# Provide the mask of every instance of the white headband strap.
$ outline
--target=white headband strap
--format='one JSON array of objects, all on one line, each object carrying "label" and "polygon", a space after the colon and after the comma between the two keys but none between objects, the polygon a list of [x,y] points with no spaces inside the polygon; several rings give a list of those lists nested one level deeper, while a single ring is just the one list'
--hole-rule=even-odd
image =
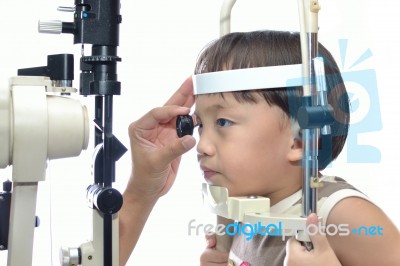
[{"label": "white headband strap", "polygon": [[206,73],[193,75],[194,94],[202,94],[237,91],[245,90],[264,89],[286,87],[303,86],[302,69],[302,64],[294,64],[292,65],[286,65],[238,69]]}]

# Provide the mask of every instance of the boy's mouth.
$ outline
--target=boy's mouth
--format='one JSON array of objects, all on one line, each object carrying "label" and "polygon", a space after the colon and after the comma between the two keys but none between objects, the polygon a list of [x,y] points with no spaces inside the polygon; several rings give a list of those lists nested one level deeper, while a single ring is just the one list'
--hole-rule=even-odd
[{"label": "boy's mouth", "polygon": [[217,173],[214,171],[204,171],[203,174],[204,178],[207,180],[211,178],[213,177],[211,176],[213,176]]},{"label": "boy's mouth", "polygon": [[217,174],[217,172],[206,167],[200,166],[202,167],[200,167],[203,172],[203,175],[206,180],[209,181],[210,178],[216,174]]}]

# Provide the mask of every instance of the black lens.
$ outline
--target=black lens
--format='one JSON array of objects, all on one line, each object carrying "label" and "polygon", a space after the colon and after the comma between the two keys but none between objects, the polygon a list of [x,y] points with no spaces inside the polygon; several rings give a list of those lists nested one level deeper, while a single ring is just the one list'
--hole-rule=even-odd
[{"label": "black lens", "polygon": [[192,135],[193,133],[194,127],[194,123],[192,117],[189,115],[179,115],[181,116],[177,116],[176,125],[177,134],[180,138],[186,135]]}]

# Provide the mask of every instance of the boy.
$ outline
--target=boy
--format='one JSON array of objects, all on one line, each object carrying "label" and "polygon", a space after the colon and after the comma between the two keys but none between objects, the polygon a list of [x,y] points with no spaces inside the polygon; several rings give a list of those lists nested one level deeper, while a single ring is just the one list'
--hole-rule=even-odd
[{"label": "boy", "polygon": [[[302,157],[302,144],[299,131],[295,129],[295,114],[300,104],[302,87],[206,94],[197,96],[194,115],[199,128],[200,139],[197,148],[200,167],[204,173],[204,178],[209,184],[226,187],[231,196],[248,196],[257,195],[271,198],[271,212],[301,215],[301,202],[302,170],[299,162]],[[354,228],[372,228],[378,226],[383,229],[382,234],[373,236],[366,233],[343,236],[336,234],[328,235],[329,242],[342,265],[400,265],[400,257],[397,253],[400,247],[400,233],[384,213],[362,194],[342,179],[335,177],[322,177],[324,187],[319,189],[318,212],[323,219],[323,224],[337,226],[345,224],[350,230]],[[297,64],[301,63],[300,41],[298,34],[288,32],[268,31],[229,34],[210,44],[201,54],[196,65],[195,74],[243,68]],[[338,156],[346,140],[349,122],[349,100],[338,68],[330,53],[320,44],[319,53],[324,59],[329,104],[334,108],[333,115],[335,119],[332,129],[332,147],[329,153],[324,152],[319,156],[320,170],[324,169],[328,164]],[[229,265],[283,265],[285,254],[285,241],[278,237],[256,235],[251,241],[246,240],[246,236],[234,236],[229,258]],[[216,264],[207,265],[226,265],[226,263]],[[208,249],[205,253],[210,254]]]}]

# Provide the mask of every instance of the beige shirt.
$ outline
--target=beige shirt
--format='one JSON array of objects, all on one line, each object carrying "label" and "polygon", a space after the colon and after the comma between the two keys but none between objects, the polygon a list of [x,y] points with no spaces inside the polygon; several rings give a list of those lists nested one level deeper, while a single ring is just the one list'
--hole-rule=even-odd
[{"label": "beige shirt", "polygon": [[[282,266],[285,258],[285,246],[289,237],[286,237],[283,241],[282,236],[264,236],[257,234],[250,240],[246,240],[246,236],[242,235],[238,235],[234,236],[229,256],[230,261],[229,265],[240,266]],[[345,198],[354,196],[364,198],[368,200],[366,196],[342,179],[337,177],[324,176],[320,179],[324,186],[318,189],[317,213],[322,219],[322,224],[325,225],[329,213],[336,203]],[[277,214],[281,213],[288,214],[293,214],[301,216],[302,212],[301,199],[302,191],[300,190],[271,207],[271,213]]]}]

